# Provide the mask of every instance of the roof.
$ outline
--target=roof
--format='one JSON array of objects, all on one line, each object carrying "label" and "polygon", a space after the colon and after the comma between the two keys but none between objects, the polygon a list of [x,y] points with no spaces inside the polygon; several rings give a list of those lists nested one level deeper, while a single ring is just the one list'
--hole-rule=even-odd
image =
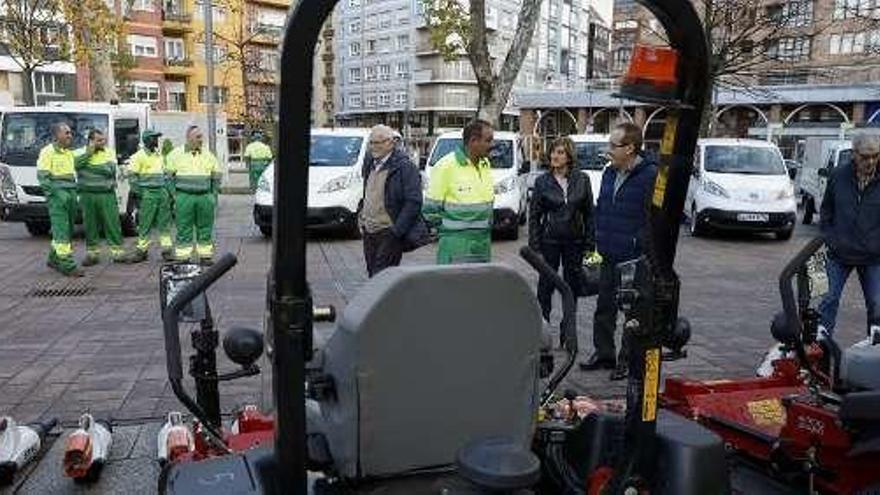
[{"label": "roof", "polygon": [[[863,102],[880,101],[880,84],[876,83],[841,85],[808,85],[758,86],[750,90],[721,90],[718,94],[718,105],[790,103]],[[530,92],[515,92],[512,98],[513,105],[519,108],[559,108],[572,107],[595,108],[626,106],[642,106],[646,104],[612,96],[612,90],[568,89]]]},{"label": "roof", "polygon": [[706,138],[698,140],[698,144],[703,145],[728,146],[756,147],[767,148],[775,147],[776,145],[765,140],[729,138]]}]

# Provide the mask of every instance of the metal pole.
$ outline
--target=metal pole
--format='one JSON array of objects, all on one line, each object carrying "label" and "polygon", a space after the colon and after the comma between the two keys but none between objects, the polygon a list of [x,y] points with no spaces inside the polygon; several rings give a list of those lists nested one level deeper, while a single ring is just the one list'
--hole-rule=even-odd
[{"label": "metal pole", "polygon": [[214,75],[213,12],[213,0],[204,0],[204,14],[205,46],[206,73],[206,79],[208,103],[207,112],[207,126],[208,144],[210,152],[216,155],[216,115],[215,98]]}]

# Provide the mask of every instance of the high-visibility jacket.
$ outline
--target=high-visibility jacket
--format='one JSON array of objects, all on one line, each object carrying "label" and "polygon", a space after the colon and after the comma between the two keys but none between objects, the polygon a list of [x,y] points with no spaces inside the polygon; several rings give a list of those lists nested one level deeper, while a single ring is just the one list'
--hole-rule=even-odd
[{"label": "high-visibility jacket", "polygon": [[264,166],[269,164],[273,158],[273,154],[271,148],[261,141],[254,141],[246,146],[243,157],[250,160],[251,165]]},{"label": "high-visibility jacket", "polygon": [[440,236],[440,244],[438,250],[438,263],[446,263],[477,261],[489,261],[492,218],[494,198],[494,184],[490,162],[487,158],[481,159],[475,166],[469,159],[462,148],[443,156],[432,168],[428,190],[423,207],[423,214],[428,222],[437,226]]},{"label": "high-visibility jacket", "polygon": [[117,164],[115,151],[108,147],[87,155],[87,148],[83,147],[75,151],[75,162],[78,190],[82,192],[113,192],[116,187]]},{"label": "high-visibility jacket", "polygon": [[75,156],[72,150],[61,148],[52,143],[42,148],[37,159],[37,175],[39,183],[47,195],[54,189],[76,189]]},{"label": "high-visibility jacket", "polygon": [[189,193],[219,193],[220,183],[222,177],[216,157],[209,150],[190,150],[183,147],[178,147],[169,154],[166,159],[166,169],[173,177],[173,182],[176,190]]},{"label": "high-visibility jacket", "polygon": [[136,188],[159,188],[164,187],[166,183],[165,156],[161,154],[158,150],[151,152],[146,149],[141,149],[131,156],[129,168],[132,186]]}]

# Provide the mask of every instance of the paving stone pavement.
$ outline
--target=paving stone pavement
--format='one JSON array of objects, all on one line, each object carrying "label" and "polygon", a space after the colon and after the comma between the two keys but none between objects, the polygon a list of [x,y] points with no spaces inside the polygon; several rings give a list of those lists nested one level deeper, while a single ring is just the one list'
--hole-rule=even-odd
[{"label": "paving stone pavement", "polygon": [[[9,414],[23,422],[56,416],[69,428],[83,410],[121,425],[107,479],[92,489],[74,486],[41,470],[60,470],[59,442],[49,442],[52,449],[15,493],[141,493],[135,484],[144,483],[144,493],[153,493],[157,468],[152,461],[156,425],[167,411],[181,408],[167,384],[157,288],[160,260],[138,265],[103,264],[86,269],[87,277],[74,282],[59,277],[45,266],[48,239],[30,237],[22,224],[0,223],[0,414]],[[686,359],[664,365],[666,374],[684,373],[698,377],[750,375],[771,341],[768,322],[780,307],[776,279],[785,262],[818,231],[812,226],[798,226],[793,240],[784,243],[762,236],[728,236],[699,240],[682,233],[676,267],[683,281],[681,314],[691,319],[693,336]],[[251,198],[241,195],[221,196],[217,225],[218,253],[236,253],[240,263],[210,291],[209,297],[219,330],[238,325],[263,328],[266,279],[272,246],[251,223]],[[343,307],[366,283],[360,242],[313,234],[308,243],[308,274],[316,303]],[[266,371],[263,375],[224,384],[221,390],[223,411],[228,412],[241,403],[254,402],[270,408],[271,378]],[[864,305],[856,280],[849,281],[840,314],[838,335],[842,343],[855,342],[864,325]],[[575,368],[564,387],[603,397],[623,395],[624,383],[607,381],[606,373],[583,373]],[[537,277],[517,253],[526,238],[524,229],[520,240],[494,243],[494,260],[514,267],[535,286]],[[582,359],[590,352],[593,299],[579,303],[578,322]],[[433,246],[405,255],[404,264],[425,264],[434,261]],[[316,326],[316,343],[321,344],[333,329],[328,325]],[[234,367],[220,352],[218,356],[221,370]],[[65,288],[73,294],[66,297],[45,297]],[[133,485],[113,484],[127,476]],[[82,239],[76,239],[79,257],[83,254]]]}]

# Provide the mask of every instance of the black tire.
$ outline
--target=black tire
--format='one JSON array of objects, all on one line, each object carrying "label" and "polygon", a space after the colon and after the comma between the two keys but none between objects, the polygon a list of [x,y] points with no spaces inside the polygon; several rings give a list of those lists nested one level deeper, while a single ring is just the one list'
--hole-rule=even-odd
[{"label": "black tire", "polygon": [[788,229],[775,232],[775,236],[777,240],[784,241],[790,240],[793,234],[793,228],[789,229]]},{"label": "black tire", "polygon": [[689,226],[689,232],[692,237],[700,237],[704,236],[704,228],[700,227],[697,219],[697,214],[695,205],[692,205]]},{"label": "black tire", "polygon": [[272,234],[272,227],[269,225],[259,225],[261,226],[257,226],[264,237],[271,238]]},{"label": "black tire", "polygon": [[814,202],[812,198],[809,197],[804,200],[804,213],[802,221],[803,225],[810,225],[813,223],[815,212],[816,214]]},{"label": "black tire", "polygon": [[24,223],[30,235],[37,237],[41,237],[49,234],[51,228],[51,224],[47,221],[35,220],[37,221],[28,221]]}]

